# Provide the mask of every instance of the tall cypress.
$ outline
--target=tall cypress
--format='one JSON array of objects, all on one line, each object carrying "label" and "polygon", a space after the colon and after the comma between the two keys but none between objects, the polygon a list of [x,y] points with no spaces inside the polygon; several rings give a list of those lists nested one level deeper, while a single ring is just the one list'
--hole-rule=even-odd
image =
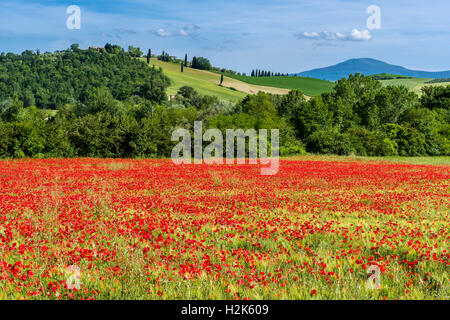
[{"label": "tall cypress", "polygon": [[188,59],[187,53],[185,56],[184,66],[187,67]]},{"label": "tall cypress", "polygon": [[184,65],[182,61],[181,63],[181,73],[185,72],[184,71]]},{"label": "tall cypress", "polygon": [[221,74],[220,85],[222,85],[223,84],[224,78],[223,74]]},{"label": "tall cypress", "polygon": [[149,64],[151,57],[151,49],[148,49],[147,60],[147,64]]}]

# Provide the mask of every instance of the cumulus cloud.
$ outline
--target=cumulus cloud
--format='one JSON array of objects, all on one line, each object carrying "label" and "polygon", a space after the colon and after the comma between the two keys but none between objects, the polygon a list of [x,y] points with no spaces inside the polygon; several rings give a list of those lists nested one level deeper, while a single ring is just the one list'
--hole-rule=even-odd
[{"label": "cumulus cloud", "polygon": [[168,37],[173,35],[173,33],[164,29],[160,28],[160,29],[151,30],[150,32],[155,35],[161,37]]},{"label": "cumulus cloud", "polygon": [[189,24],[181,28],[174,30],[169,30],[161,28],[152,30],[149,32],[157,36],[162,37],[171,37],[175,36],[192,37],[196,37],[198,34],[198,30],[201,28],[196,25],[190,24]]},{"label": "cumulus cloud", "polygon": [[367,41],[371,39],[372,38],[371,34],[369,30],[364,30],[360,31],[356,29],[353,29],[350,34],[350,38],[355,41]]},{"label": "cumulus cloud", "polygon": [[363,30],[353,29],[352,31],[347,33],[335,32],[321,31],[323,32],[304,32],[296,34],[295,37],[299,39],[319,40],[332,41],[366,41],[371,40],[372,36],[369,30]]}]

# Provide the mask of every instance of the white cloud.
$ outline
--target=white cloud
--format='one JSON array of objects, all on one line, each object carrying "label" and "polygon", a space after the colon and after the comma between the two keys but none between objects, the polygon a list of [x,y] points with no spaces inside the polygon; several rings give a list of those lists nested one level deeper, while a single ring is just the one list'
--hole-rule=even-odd
[{"label": "white cloud", "polygon": [[364,30],[360,31],[357,29],[353,29],[350,34],[349,38],[352,40],[357,41],[367,41],[371,39],[372,37],[369,30]]},{"label": "white cloud", "polygon": [[372,36],[369,30],[363,30],[359,31],[358,29],[353,29],[350,33],[332,32],[325,31],[319,32],[303,32],[295,35],[296,38],[301,39],[317,40],[336,41],[366,41],[371,40]]},{"label": "white cloud", "polygon": [[201,28],[195,25],[189,24],[177,30],[168,30],[160,28],[161,29],[151,30],[150,32],[155,35],[161,37],[184,36],[185,37],[195,37],[198,35],[197,31]]},{"label": "white cloud", "polygon": [[160,29],[153,30],[150,32],[158,36],[163,37],[169,37],[173,35],[173,33],[164,29],[160,28]]}]

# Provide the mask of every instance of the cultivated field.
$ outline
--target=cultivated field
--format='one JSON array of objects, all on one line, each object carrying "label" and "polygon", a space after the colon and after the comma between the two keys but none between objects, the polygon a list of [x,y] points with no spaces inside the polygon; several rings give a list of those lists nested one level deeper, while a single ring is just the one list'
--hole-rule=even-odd
[{"label": "cultivated field", "polygon": [[[398,163],[365,159],[308,156],[282,160],[279,175],[270,177],[260,176],[259,166],[193,166],[175,167],[170,160],[111,160],[89,159],[57,160],[13,160],[0,162],[0,299],[301,299],[449,299],[449,189],[450,169],[447,158],[438,159],[439,166]],[[369,269],[379,271],[380,286],[373,288],[367,282]]]},{"label": "cultivated field", "polygon": [[420,93],[420,89],[426,82],[431,80],[432,79],[416,78],[413,78],[409,79],[399,79],[381,80],[382,84],[385,86],[391,85],[398,86],[404,86],[413,91],[417,93]]},{"label": "cultivated field", "polygon": [[299,89],[307,96],[314,96],[319,95],[326,92],[331,92],[336,83],[328,81],[313,78],[301,77],[286,76],[272,77],[255,77],[232,75],[228,76],[238,80],[251,84],[272,87],[288,89],[288,90]]},{"label": "cultivated field", "polygon": [[381,81],[384,86],[392,85],[397,86],[404,86],[411,90],[417,94],[421,95],[422,93],[421,89],[426,86],[446,86],[450,85],[450,82],[445,82],[429,84],[427,82],[433,79],[416,78],[412,78],[410,79],[401,79],[381,80]]}]

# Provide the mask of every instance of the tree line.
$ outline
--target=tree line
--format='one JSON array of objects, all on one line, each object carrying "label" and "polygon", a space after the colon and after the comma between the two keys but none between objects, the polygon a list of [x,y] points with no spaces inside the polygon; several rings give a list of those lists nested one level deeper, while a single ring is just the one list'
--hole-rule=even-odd
[{"label": "tree line", "polygon": [[280,129],[280,155],[302,154],[306,153],[375,156],[405,156],[450,155],[450,87],[425,87],[421,97],[404,87],[391,86],[383,87],[380,81],[357,74],[338,81],[332,92],[307,99],[300,90],[294,90],[286,95],[273,95],[261,92],[255,95],[249,95],[237,103],[221,101],[216,97],[201,95],[192,87],[181,88],[175,98],[169,102],[165,92],[170,82],[159,69],[152,68],[122,50],[109,53],[73,48],[61,53],[45,54],[25,52],[20,55],[0,54],[0,158],[50,157],[169,157],[175,143],[170,140],[172,131],[181,127],[192,130],[195,120],[204,121],[204,129],[217,128],[225,133],[225,129]]},{"label": "tree line", "polygon": [[289,76],[289,74],[279,73],[280,72],[276,73],[270,71],[266,71],[257,69],[256,70],[252,70],[251,75],[251,77],[276,77],[285,76]]}]

